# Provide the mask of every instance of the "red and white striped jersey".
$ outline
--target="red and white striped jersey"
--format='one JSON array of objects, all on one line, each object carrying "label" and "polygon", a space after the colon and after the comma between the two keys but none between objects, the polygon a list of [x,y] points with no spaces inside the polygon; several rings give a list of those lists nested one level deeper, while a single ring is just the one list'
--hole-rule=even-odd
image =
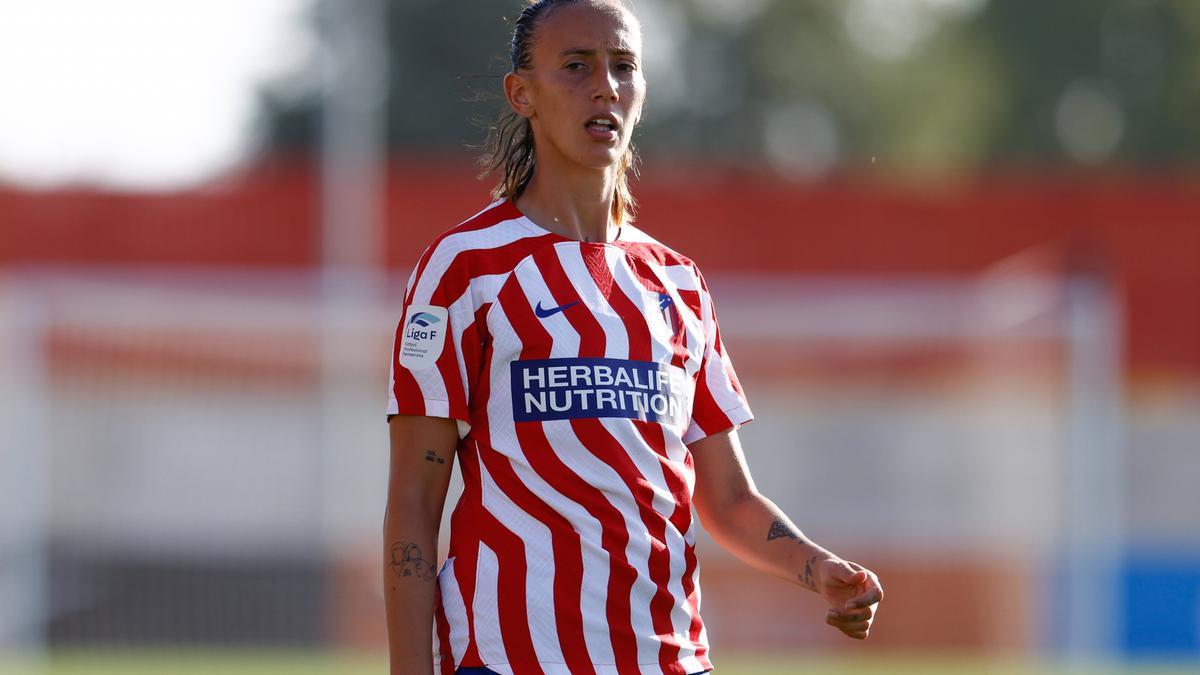
[{"label": "red and white striped jersey", "polygon": [[446,417],[458,420],[464,489],[452,516],[449,557],[440,571],[435,653],[445,674],[459,667],[484,666],[503,674],[695,673],[711,668],[700,606],[692,504],[694,466],[686,444],[751,420],[751,414],[721,340],[713,305],[699,271],[691,261],[628,225],[612,243],[584,243],[550,233],[525,218],[511,201],[501,201],[439,237],[422,256],[409,282],[393,355],[389,413]]}]

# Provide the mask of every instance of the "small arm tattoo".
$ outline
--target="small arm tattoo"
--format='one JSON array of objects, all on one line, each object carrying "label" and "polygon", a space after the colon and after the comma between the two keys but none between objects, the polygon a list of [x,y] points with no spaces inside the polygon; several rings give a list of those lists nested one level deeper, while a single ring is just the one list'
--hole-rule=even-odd
[{"label": "small arm tattoo", "polygon": [[782,537],[786,537],[793,540],[797,540],[801,538],[790,528],[781,521],[776,518],[772,523],[766,539],[769,541]]},{"label": "small arm tattoo", "polygon": [[816,590],[816,583],[814,577],[814,566],[820,555],[813,555],[806,561],[803,573],[798,576],[800,583],[813,590]]},{"label": "small arm tattoo", "polygon": [[436,579],[436,572],[433,564],[425,559],[419,546],[413,543],[398,541],[391,546],[391,560],[390,565],[395,575],[399,578],[412,577],[426,581],[430,581]]},{"label": "small arm tattoo", "polygon": [[445,464],[445,459],[437,454],[432,450],[427,450],[425,457],[425,460],[432,463],[441,464]]}]

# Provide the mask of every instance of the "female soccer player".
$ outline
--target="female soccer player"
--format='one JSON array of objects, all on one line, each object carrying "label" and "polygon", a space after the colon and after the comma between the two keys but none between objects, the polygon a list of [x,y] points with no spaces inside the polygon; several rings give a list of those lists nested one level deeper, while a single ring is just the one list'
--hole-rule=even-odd
[{"label": "female soccer player", "polygon": [[[866,638],[882,591],[875,574],[810,542],[779,508],[754,488],[735,430],[752,417],[720,337],[712,301],[696,264],[634,227],[627,175],[633,165],[630,140],[645,101],[640,25],[619,0],[539,0],[525,7],[515,26],[504,89],[511,112],[495,127],[486,161],[504,175],[489,207],[437,238],[422,256],[409,282],[394,350],[389,408],[391,457],[384,554],[387,625],[393,674],[450,673],[665,673],[691,675],[713,669],[701,616],[692,506],[713,538],[751,565],[820,594],[831,605],[825,621],[852,638]],[[453,513],[448,560],[435,569],[439,523],[453,463],[458,459],[465,487]]]}]

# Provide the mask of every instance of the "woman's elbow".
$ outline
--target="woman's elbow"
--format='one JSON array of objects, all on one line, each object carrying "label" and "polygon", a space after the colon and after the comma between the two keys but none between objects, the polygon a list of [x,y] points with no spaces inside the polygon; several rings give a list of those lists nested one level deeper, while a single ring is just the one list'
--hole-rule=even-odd
[{"label": "woman's elbow", "polygon": [[725,490],[718,494],[696,494],[693,502],[702,526],[710,533],[715,534],[737,526],[740,519],[740,513],[744,510],[744,506],[758,497],[756,490],[752,487]]}]

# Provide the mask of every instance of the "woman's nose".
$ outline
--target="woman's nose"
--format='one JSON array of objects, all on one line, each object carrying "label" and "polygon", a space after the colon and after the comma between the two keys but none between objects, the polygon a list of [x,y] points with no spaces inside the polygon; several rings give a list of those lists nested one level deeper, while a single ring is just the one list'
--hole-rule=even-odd
[{"label": "woman's nose", "polygon": [[595,99],[602,99],[606,98],[615,101],[619,99],[618,87],[618,83],[610,68],[597,69],[597,80],[593,97]]}]

